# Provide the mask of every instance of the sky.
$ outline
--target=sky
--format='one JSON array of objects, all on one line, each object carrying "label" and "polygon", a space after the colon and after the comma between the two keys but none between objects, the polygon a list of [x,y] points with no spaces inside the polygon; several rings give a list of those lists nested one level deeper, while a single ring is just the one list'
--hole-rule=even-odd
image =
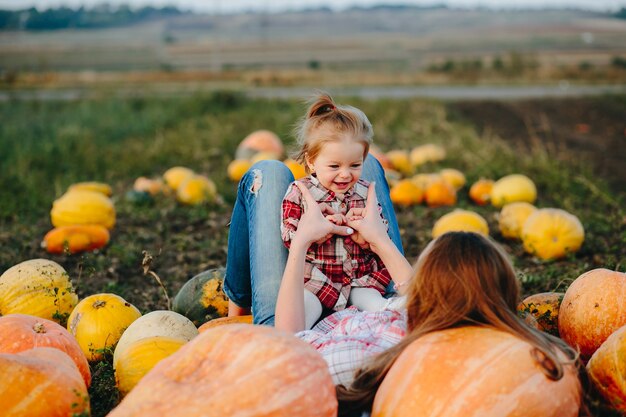
[{"label": "sky", "polygon": [[[604,11],[615,11],[626,6],[626,0],[106,0],[110,5],[128,4],[132,7],[140,7],[148,5],[159,7],[167,5],[173,5],[183,9],[199,12],[220,13],[227,13],[250,10],[270,12],[294,9],[328,7],[332,9],[339,10],[354,6],[371,6],[377,4],[401,4],[424,5],[443,4],[454,7],[465,7],[484,6],[492,8],[575,8]],[[103,3],[105,0],[0,0],[0,9],[21,9],[33,6],[41,10],[62,5],[72,7],[84,6],[88,7]]]}]

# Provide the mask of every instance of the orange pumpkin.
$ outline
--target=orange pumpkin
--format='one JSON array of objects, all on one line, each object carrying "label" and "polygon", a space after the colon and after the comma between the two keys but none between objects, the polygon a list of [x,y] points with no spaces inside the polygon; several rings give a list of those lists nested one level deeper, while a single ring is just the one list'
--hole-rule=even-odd
[{"label": "orange pumpkin", "polygon": [[573,347],[580,349],[581,356],[584,360],[589,358],[614,331],[626,324],[626,309],[624,305],[626,298],[626,273],[599,268],[587,272],[579,276],[568,288],[560,307],[558,323],[560,337]]},{"label": "orange pumpkin", "polygon": [[560,306],[565,293],[553,292],[543,292],[545,293],[534,294],[527,297],[517,306],[518,313],[528,313],[536,319],[538,329],[549,333],[558,336],[558,318]]},{"label": "orange pumpkin", "polygon": [[484,179],[482,178],[477,181],[470,187],[469,194],[470,199],[477,205],[485,205],[490,202],[491,197],[491,193],[494,183],[494,181],[490,179]]},{"label": "orange pumpkin", "polygon": [[565,375],[559,381],[547,378],[531,353],[533,348],[530,344],[509,333],[486,327],[462,327],[430,333],[411,343],[398,358],[384,379],[375,397],[371,417],[393,416],[398,417],[433,416],[460,417],[516,417],[520,416],[539,417],[578,417],[581,400],[581,387],[574,365],[564,366]]},{"label": "orange pumpkin", "polygon": [[203,332],[211,328],[224,325],[235,324],[253,324],[253,315],[244,315],[242,316],[223,317],[211,320],[201,325],[198,329],[199,332]]},{"label": "orange pumpkin", "polygon": [[2,372],[0,379],[0,395],[1,413],[3,417],[64,417],[76,415],[89,414],[89,399],[86,385],[75,364],[69,356],[57,349],[46,347],[41,347],[14,354],[0,354],[0,368]]},{"label": "orange pumpkin", "polygon": [[102,225],[96,224],[88,224],[86,225],[70,225],[57,227],[51,230],[45,235],[41,245],[49,253],[61,254],[65,251],[66,247],[70,254],[86,251],[92,251],[103,247],[109,242],[110,236],[108,229]]},{"label": "orange pumpkin", "polygon": [[381,165],[385,170],[389,169],[393,169],[393,165],[389,158],[386,155],[378,146],[371,144],[369,150],[369,154],[375,158]]},{"label": "orange pumpkin", "polygon": [[431,207],[446,206],[451,206],[456,204],[457,199],[456,192],[450,184],[442,179],[433,181],[426,189],[425,196],[426,204]]},{"label": "orange pumpkin", "polygon": [[89,366],[87,360],[78,343],[66,329],[57,323],[50,320],[22,314],[12,314],[0,317],[0,334],[7,336],[0,338],[0,353],[17,353],[37,347],[50,347],[58,349],[64,352],[74,361],[84,380],[87,387],[90,385],[91,377]]},{"label": "orange pumpkin", "polygon": [[333,384],[326,362],[313,347],[292,335],[270,327],[236,324],[212,328],[202,333],[172,355],[158,363],[107,417],[158,415],[173,417],[208,415],[216,416],[263,417],[281,416],[316,417],[337,416],[337,401]]},{"label": "orange pumpkin", "polygon": [[251,133],[243,139],[243,140],[238,146],[236,152],[236,159],[249,159],[255,154],[259,152],[270,152],[280,157],[284,152],[284,147],[279,137],[274,133],[268,130],[258,130]]},{"label": "orange pumpkin", "polygon": [[396,183],[390,190],[390,198],[393,203],[398,205],[407,206],[415,205],[421,203],[423,198],[423,191],[409,179],[403,179]]},{"label": "orange pumpkin", "polygon": [[626,359],[626,326],[622,326],[608,337],[606,341],[600,346],[592,356],[587,366],[588,372],[591,380],[599,392],[612,406],[623,414],[626,414]]}]

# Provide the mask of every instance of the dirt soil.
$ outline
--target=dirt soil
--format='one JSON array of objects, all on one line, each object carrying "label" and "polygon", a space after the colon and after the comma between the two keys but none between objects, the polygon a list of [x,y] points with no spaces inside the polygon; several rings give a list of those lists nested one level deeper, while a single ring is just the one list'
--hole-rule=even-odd
[{"label": "dirt soil", "polygon": [[464,119],[477,127],[479,133],[496,135],[505,140],[513,143],[522,149],[532,149],[537,146],[542,147],[552,156],[558,159],[570,161],[581,161],[590,167],[595,175],[607,180],[613,192],[624,195],[626,191],[626,96],[606,96],[605,97],[572,99],[550,99],[515,101],[478,101],[456,102],[449,104],[448,108],[452,116]]}]

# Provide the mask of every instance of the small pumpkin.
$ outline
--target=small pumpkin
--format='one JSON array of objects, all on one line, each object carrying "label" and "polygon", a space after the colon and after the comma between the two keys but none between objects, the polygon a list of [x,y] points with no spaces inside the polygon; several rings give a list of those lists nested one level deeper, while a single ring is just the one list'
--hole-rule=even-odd
[{"label": "small pumpkin", "polygon": [[67,191],[85,190],[97,192],[109,197],[112,195],[112,188],[108,184],[100,182],[81,182],[70,185]]},{"label": "small pumpkin", "polygon": [[527,219],[537,208],[531,204],[526,202],[515,202],[504,205],[498,217],[498,225],[503,237],[510,239],[517,239],[521,238],[522,229],[524,224]]},{"label": "small pumpkin", "polygon": [[503,177],[494,183],[491,193],[491,203],[496,207],[501,207],[506,204],[519,201],[531,203],[534,203],[537,197],[537,191],[534,182],[526,176],[521,174],[512,174]]},{"label": "small pumpkin", "polygon": [[160,361],[134,388],[107,417],[129,417],[151,415],[164,415],[175,417],[202,415],[251,417],[272,416],[325,417],[337,416],[337,402],[334,385],[326,363],[322,357],[312,346],[290,334],[268,326],[255,326],[243,324],[213,327],[202,333],[169,357]]},{"label": "small pumpkin", "polygon": [[255,154],[250,158],[250,161],[253,165],[258,162],[268,160],[280,160],[281,156],[280,154],[272,152],[259,152]]},{"label": "small pumpkin", "polygon": [[460,171],[456,169],[452,168],[444,168],[439,173],[443,179],[451,185],[454,189],[458,191],[460,189],[464,186],[466,182],[466,178],[464,174]]},{"label": "small pumpkin", "polygon": [[421,203],[423,199],[423,191],[409,179],[405,179],[397,182],[390,190],[390,198],[393,203],[398,205],[407,206],[415,205]]},{"label": "small pumpkin", "polygon": [[470,187],[469,194],[470,199],[476,204],[481,206],[486,204],[490,202],[491,198],[491,192],[494,184],[494,180],[481,178],[477,181]]},{"label": "small pumpkin", "polygon": [[252,164],[248,159],[235,159],[228,164],[227,170],[227,174],[230,180],[237,182],[240,181],[244,174],[248,171]]},{"label": "small pumpkin", "polygon": [[50,214],[53,226],[57,227],[69,225],[86,224],[99,224],[109,229],[113,228],[116,218],[115,208],[111,200],[104,195],[98,192],[86,190],[74,190],[66,193],[58,199],[54,201]]},{"label": "small pumpkin", "polygon": [[434,182],[443,180],[440,174],[436,173],[421,173],[414,175],[410,180],[423,190],[426,190],[430,184]]},{"label": "small pumpkin", "polygon": [[107,245],[109,241],[110,237],[108,229],[101,225],[93,224],[85,225],[73,225],[57,227],[47,232],[41,244],[41,245],[48,253],[60,254],[67,250],[72,254],[85,251],[91,251],[99,249]]},{"label": "small pumpkin", "polygon": [[173,190],[177,190],[182,183],[189,177],[195,175],[194,171],[188,168],[180,166],[176,166],[164,171],[163,178],[168,187]]},{"label": "small pumpkin", "polygon": [[522,228],[521,235],[522,240],[525,251],[542,259],[547,260],[562,258],[568,254],[578,251],[582,245],[584,240],[584,229],[581,223],[577,217],[561,209],[551,208],[544,208],[533,211],[531,215],[526,219]]},{"label": "small pumpkin", "polygon": [[533,316],[537,321],[539,330],[544,331],[558,337],[558,318],[560,306],[565,293],[555,292],[545,292],[528,296],[518,304],[517,309],[518,313],[524,312]]},{"label": "small pumpkin", "polygon": [[124,198],[126,201],[136,206],[148,206],[152,205],[155,201],[153,195],[146,191],[139,191],[132,189],[134,190],[129,190],[125,193]]},{"label": "small pumpkin", "polygon": [[438,162],[444,160],[446,157],[446,152],[444,148],[438,145],[432,144],[425,144],[416,147],[411,150],[410,154],[410,158],[411,164],[415,167],[422,165],[428,162]]},{"label": "small pumpkin", "polygon": [[114,362],[119,355],[131,344],[138,340],[157,336],[161,336],[175,339],[179,339],[186,342],[198,335],[198,330],[192,322],[182,315],[173,311],[162,310],[158,310],[147,313],[131,323],[121,336],[116,346],[114,354]]},{"label": "small pumpkin", "polygon": [[228,298],[223,291],[223,283],[225,270],[222,268],[205,271],[193,277],[185,283],[174,298],[172,308],[174,311],[183,315],[189,319],[197,326],[216,318],[225,317],[228,312]]},{"label": "small pumpkin", "polygon": [[395,170],[401,173],[405,176],[411,175],[413,171],[413,167],[411,164],[408,151],[403,150],[392,150],[388,152],[387,151],[386,155]]},{"label": "small pumpkin", "polygon": [[91,379],[90,369],[86,358],[77,342],[65,328],[53,321],[29,315],[21,314],[11,314],[0,317],[0,334],[5,336],[0,338],[0,353],[17,353],[38,347],[50,347],[58,349],[65,353],[73,360],[82,376],[87,387],[89,387]]},{"label": "small pumpkin", "polygon": [[0,353],[0,368],[2,372],[0,379],[0,401],[3,417],[64,417],[84,414],[89,415],[89,397],[85,382],[74,362],[69,356],[58,349],[47,347],[39,347],[14,354]]},{"label": "small pumpkin", "polygon": [[236,150],[236,159],[251,159],[256,153],[263,152],[270,152],[277,155],[280,157],[284,152],[284,148],[281,140],[276,134],[268,130],[261,129],[253,132],[246,136],[238,146]]},{"label": "small pumpkin", "polygon": [[595,352],[587,364],[587,368],[590,379],[598,391],[606,400],[610,404],[623,415],[626,414],[626,359],[626,325],[614,331],[606,340]]},{"label": "small pumpkin", "polygon": [[78,298],[67,273],[63,267],[54,261],[43,259],[32,259],[20,263],[10,268],[0,276],[0,315],[6,315],[14,313],[26,314],[52,320],[64,325],[66,320],[78,302]]},{"label": "small pumpkin", "polygon": [[113,364],[115,375],[116,385],[122,396],[127,395],[148,372],[159,362],[180,349],[188,340],[163,336],[153,336],[136,340],[127,345],[121,353],[117,354],[117,348]]},{"label": "small pumpkin", "polygon": [[373,157],[380,163],[384,170],[391,169],[393,169],[393,165],[389,159],[383,151],[377,146],[373,144],[369,146],[369,154]]},{"label": "small pumpkin", "polygon": [[429,184],[425,190],[424,198],[426,203],[429,207],[450,206],[456,204],[457,198],[455,189],[450,184],[441,178],[440,180],[436,180]]},{"label": "small pumpkin", "polygon": [[68,330],[77,340],[83,352],[89,361],[97,361],[102,359],[102,349],[111,348],[115,346],[126,328],[142,315],[137,308],[119,296],[114,294],[103,293],[89,296],[80,301],[71,314],[68,320]]},{"label": "small pumpkin", "polygon": [[570,345],[580,350],[581,358],[586,361],[614,331],[626,324],[626,309],[623,304],[626,299],[626,273],[601,268],[588,271],[576,278],[568,288],[561,304],[558,318],[559,336]]},{"label": "small pumpkin", "polygon": [[196,175],[189,177],[178,187],[176,195],[177,200],[181,203],[191,205],[200,204],[206,202],[212,202],[216,200],[217,196],[217,189],[214,182],[207,177],[202,175]]},{"label": "small pumpkin", "polygon": [[283,161],[285,165],[289,168],[293,175],[295,180],[297,180],[307,175],[305,168],[303,165],[292,159],[287,159]]},{"label": "small pumpkin", "polygon": [[133,190],[140,192],[145,192],[153,196],[155,196],[162,193],[166,193],[167,188],[165,188],[165,185],[161,179],[153,179],[142,176],[139,176],[135,181],[133,185]]},{"label": "small pumpkin", "polygon": [[201,333],[211,328],[224,325],[237,324],[253,324],[253,315],[244,315],[242,316],[236,316],[224,317],[211,320],[201,325],[197,330]]},{"label": "small pumpkin", "polygon": [[523,416],[560,417],[576,417],[579,413],[582,390],[575,367],[571,365],[564,365],[564,376],[555,382],[546,376],[532,355],[533,347],[527,342],[509,333],[492,328],[467,326],[428,333],[412,342],[395,361],[378,389],[373,404],[372,417],[392,416],[397,417],[432,416],[461,417],[512,417]]},{"label": "small pumpkin", "polygon": [[468,210],[457,209],[440,217],[435,223],[432,230],[432,237],[436,238],[448,232],[457,231],[472,232],[480,234],[487,237],[489,233],[488,225],[486,221],[483,217],[476,213]]}]

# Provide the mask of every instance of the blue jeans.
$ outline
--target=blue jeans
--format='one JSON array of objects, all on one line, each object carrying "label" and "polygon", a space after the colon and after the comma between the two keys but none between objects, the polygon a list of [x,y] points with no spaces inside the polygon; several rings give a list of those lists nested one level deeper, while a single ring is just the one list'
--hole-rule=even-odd
[{"label": "blue jeans", "polygon": [[[280,161],[265,160],[254,164],[239,182],[237,198],[233,210],[229,232],[226,272],[224,283],[224,292],[239,307],[252,309],[255,324],[273,325],[276,301],[288,254],[281,237],[280,227],[281,221],[282,201],[288,186],[294,179],[290,170]],[[402,245],[397,221],[389,195],[389,189],[381,166],[376,159],[368,155],[364,163],[362,178],[370,182],[375,181],[377,198],[382,207],[383,216],[389,221],[389,236],[402,253]],[[388,287],[387,291],[392,293],[393,281]]]}]

